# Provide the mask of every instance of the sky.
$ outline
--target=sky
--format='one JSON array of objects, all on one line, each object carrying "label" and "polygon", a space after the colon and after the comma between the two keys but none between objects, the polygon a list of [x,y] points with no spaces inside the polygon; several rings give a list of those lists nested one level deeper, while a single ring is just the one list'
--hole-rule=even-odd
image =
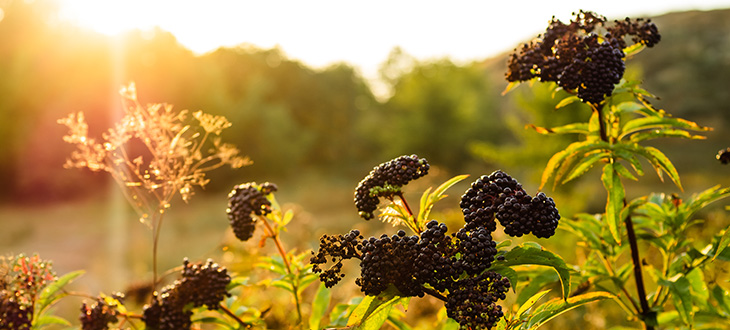
[{"label": "sky", "polygon": [[513,49],[522,41],[529,40],[545,30],[552,15],[564,21],[570,21],[571,13],[581,9],[590,10],[612,19],[630,17],[650,17],[673,11],[730,8],[730,0],[672,0],[550,1],[540,0],[518,1],[461,0],[443,1],[378,0],[358,1],[334,0],[267,0],[263,1],[231,0],[186,1],[182,0],[130,0],[116,1],[94,0],[56,0],[60,3],[61,19],[111,35],[135,28],[146,30],[158,27],[174,34],[180,43],[198,54],[203,54],[223,46],[233,46],[246,43],[263,48],[279,47],[290,58],[299,60],[315,68],[323,67],[338,62],[346,62],[360,69],[365,77],[371,79],[377,75],[377,69],[396,45],[406,53],[423,60],[447,57],[459,63],[482,59]]}]

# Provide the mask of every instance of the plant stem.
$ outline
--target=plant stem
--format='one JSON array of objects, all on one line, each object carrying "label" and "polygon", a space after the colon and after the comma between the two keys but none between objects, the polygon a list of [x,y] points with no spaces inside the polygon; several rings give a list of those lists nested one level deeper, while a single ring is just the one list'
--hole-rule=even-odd
[{"label": "plant stem", "polygon": [[403,203],[403,204],[410,216],[414,223],[414,227],[416,230],[416,234],[418,234],[422,232],[423,231],[421,227],[419,225],[408,203],[404,197],[402,192],[399,192],[396,194]]},{"label": "plant stem", "polygon": [[[634,265],[634,274],[638,297],[641,308],[641,318],[647,330],[652,330],[655,328],[651,325],[647,324],[647,318],[651,316],[651,311],[646,298],[646,291],[645,289],[642,271],[641,260],[639,254],[637,239],[630,214],[625,220],[625,224],[629,241],[633,265]],[[626,205],[626,200],[624,200],[624,205]]]},{"label": "plant stem", "polygon": [[[646,330],[654,330],[654,327],[647,322],[651,315],[651,311],[646,296],[646,292],[643,278],[641,260],[639,253],[637,240],[631,216],[629,214],[624,221],[627,231],[630,247],[634,271],[634,275],[637,291],[639,303],[641,308],[640,313],[640,318],[644,325]],[[603,117],[602,107],[599,105],[590,104],[594,111],[597,111],[598,115],[600,137],[602,141],[610,143],[606,129],[606,123]],[[624,197],[623,203],[624,207],[628,204]]]},{"label": "plant stem", "polygon": [[298,278],[298,275],[293,274],[290,263],[287,258],[287,255],[278,234],[272,228],[264,216],[259,216],[268,232],[269,236],[274,242],[280,255],[281,255],[284,263],[286,267],[287,273],[292,276],[292,291],[294,297],[298,320],[298,324],[302,322],[302,316],[300,303],[299,298],[298,286],[297,282]]},{"label": "plant stem", "polygon": [[251,326],[251,325],[247,323],[242,320],[236,315],[232,311],[222,304],[220,304],[219,307],[223,312],[232,318],[239,323],[242,327],[247,328]]}]

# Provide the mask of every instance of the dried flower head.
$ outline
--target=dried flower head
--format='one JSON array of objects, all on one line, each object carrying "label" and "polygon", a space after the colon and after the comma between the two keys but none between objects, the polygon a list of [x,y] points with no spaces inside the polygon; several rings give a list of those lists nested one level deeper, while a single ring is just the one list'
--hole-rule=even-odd
[{"label": "dried flower head", "polygon": [[221,142],[219,136],[224,129],[232,125],[225,117],[207,114],[201,111],[195,111],[190,119],[186,110],[174,111],[172,106],[167,104],[154,104],[142,106],[137,99],[136,87],[133,83],[121,89],[120,93],[123,99],[124,115],[115,125],[102,135],[102,143],[88,136],[88,126],[82,113],[72,114],[58,121],[69,128],[69,133],[63,139],[77,147],[65,164],[66,168],[87,168],[93,171],[108,171],[122,187],[130,201],[141,216],[141,221],[147,223],[149,217],[155,212],[163,212],[168,208],[173,196],[179,193],[183,201],[188,201],[194,193],[193,186],[205,186],[209,181],[204,173],[225,165],[238,168],[252,163],[247,157],[243,157],[235,146]]}]

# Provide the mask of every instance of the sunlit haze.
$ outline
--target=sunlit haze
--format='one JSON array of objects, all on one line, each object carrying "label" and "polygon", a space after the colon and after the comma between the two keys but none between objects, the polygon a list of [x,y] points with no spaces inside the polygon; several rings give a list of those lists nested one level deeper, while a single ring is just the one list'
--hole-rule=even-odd
[{"label": "sunlit haze", "polygon": [[360,68],[365,76],[371,79],[392,48],[399,46],[407,53],[421,59],[449,56],[456,61],[467,61],[484,58],[514,48],[520,41],[533,37],[542,31],[552,15],[569,21],[571,12],[581,9],[591,10],[611,18],[622,18],[626,16],[656,16],[667,12],[696,9],[705,10],[730,7],[730,0],[600,1],[589,5],[584,1],[452,1],[345,1],[329,0],[295,1],[276,0],[268,1],[148,1],[136,0],[114,1],[82,0],[60,0],[61,19],[110,35],[134,28],[149,29],[157,26],[174,34],[180,43],[199,54],[211,51],[221,46],[231,46],[247,43],[263,48],[279,47],[291,58],[300,60],[313,67],[321,67],[335,62],[344,61]]}]

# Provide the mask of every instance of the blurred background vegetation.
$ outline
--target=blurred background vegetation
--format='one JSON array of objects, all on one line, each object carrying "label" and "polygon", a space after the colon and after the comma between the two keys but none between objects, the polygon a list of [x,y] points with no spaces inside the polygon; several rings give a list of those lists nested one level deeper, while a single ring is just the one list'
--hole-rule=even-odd
[{"label": "blurred background vegetation", "polygon": [[[483,175],[501,169],[515,176],[533,193],[549,156],[568,144],[570,137],[546,137],[524,128],[527,123],[551,127],[589,116],[589,109],[576,104],[555,111],[556,100],[545,86],[522,86],[504,96],[507,53],[466,64],[457,64],[446,58],[419,61],[396,47],[380,68],[381,80],[388,85],[388,95],[376,97],[358,70],[345,62],[316,70],[286,56],[279,48],[261,49],[248,45],[224,48],[197,57],[163,30],[130,32],[113,38],[53,21],[53,8],[23,1],[5,1],[0,26],[0,188],[0,253],[41,252],[41,257],[54,260],[60,272],[83,268],[89,271],[85,284],[92,290],[121,290],[118,283],[149,274],[149,234],[119,197],[112,179],[103,173],[67,170],[62,166],[73,147],[61,141],[66,129],[55,121],[71,112],[84,111],[92,134],[98,136],[109,127],[120,110],[119,87],[134,80],[142,103],[168,102],[178,109],[202,110],[227,117],[234,125],[224,132],[224,139],[235,144],[255,163],[237,171],[223,169],[211,173],[211,183],[188,204],[175,205],[162,237],[162,269],[178,266],[183,257],[202,258],[214,254],[233,260],[227,244],[226,193],[236,184],[249,181],[273,181],[280,186],[279,200],[298,210],[297,223],[289,234],[290,246],[311,249],[323,232],[336,233],[355,227],[390,228],[377,222],[361,223],[352,204],[352,190],[373,166],[405,153],[427,158],[435,169],[431,178],[408,188],[415,192],[457,174]],[[628,74],[642,79],[646,89],[660,97],[653,103],[675,115],[715,128],[703,141],[666,141],[660,146],[677,165],[686,191],[682,193],[648,173],[641,186],[627,186],[631,198],[654,191],[689,194],[717,184],[730,185],[727,169],[714,159],[718,150],[730,146],[730,10],[672,13],[653,18],[662,34],[662,42],[628,60]],[[576,211],[600,212],[606,198],[595,178],[588,177],[552,193],[564,217]],[[458,221],[457,198],[467,187],[465,182],[451,190],[451,198],[442,202],[441,216]],[[719,206],[706,212],[708,234],[727,219]],[[558,246],[548,240],[540,243],[571,254],[570,238]],[[112,224],[108,219],[122,217],[129,225]],[[180,240],[190,243],[164,248]],[[127,269],[120,278],[118,269]]]}]

